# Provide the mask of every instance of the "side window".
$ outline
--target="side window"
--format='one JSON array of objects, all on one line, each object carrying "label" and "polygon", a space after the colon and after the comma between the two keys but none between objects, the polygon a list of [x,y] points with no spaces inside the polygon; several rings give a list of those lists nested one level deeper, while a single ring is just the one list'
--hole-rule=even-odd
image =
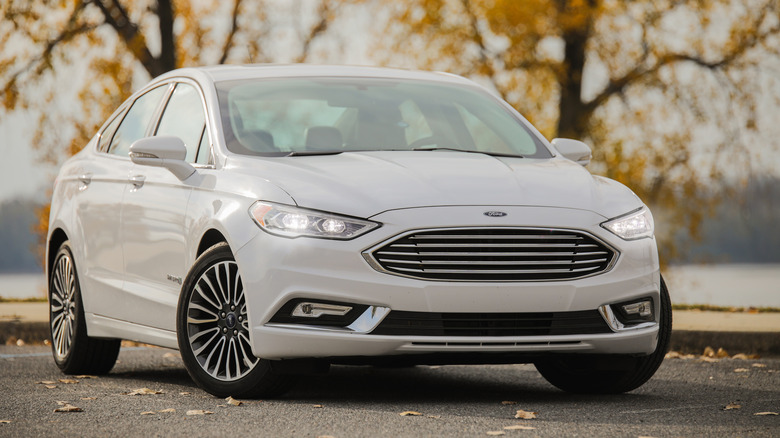
[{"label": "side window", "polygon": [[[194,163],[199,156],[198,149],[202,142],[205,124],[205,116],[201,99],[197,90],[194,86],[183,83],[178,83],[167,104],[159,124],[156,135],[167,135],[179,137],[185,144],[187,151],[185,161]],[[209,153],[202,154],[207,157]]]},{"label": "side window", "polygon": [[129,147],[134,141],[144,137],[148,126],[160,101],[168,87],[166,84],[153,89],[136,99],[126,114],[113,137],[109,149],[109,153],[122,156],[127,156],[129,152]]},{"label": "side window", "polygon": [[113,135],[117,128],[124,115],[124,110],[114,118],[107,126],[101,134],[98,149],[99,152],[107,152]]}]

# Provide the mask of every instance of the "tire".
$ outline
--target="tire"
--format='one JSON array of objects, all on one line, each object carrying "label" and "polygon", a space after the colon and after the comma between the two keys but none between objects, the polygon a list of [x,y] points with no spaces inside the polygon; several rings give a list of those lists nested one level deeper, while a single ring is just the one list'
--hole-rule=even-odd
[{"label": "tire", "polygon": [[108,373],[116,363],[121,341],[117,339],[100,339],[88,337],[84,313],[84,309],[78,276],[70,245],[67,241],[61,244],[49,274],[48,288],[50,332],[52,351],[56,365],[66,374],[91,374],[98,375]]},{"label": "tire", "polygon": [[177,316],[177,335],[180,352],[185,366],[192,379],[204,390],[218,397],[254,398],[278,396],[287,391],[295,383],[292,375],[280,375],[271,367],[271,361],[258,358],[253,355],[249,340],[250,335],[245,297],[237,264],[227,243],[220,243],[206,250],[196,261],[183,286],[178,305]]},{"label": "tire", "polygon": [[564,391],[576,393],[603,394],[614,394],[628,392],[640,387],[652,377],[659,367],[669,349],[672,326],[672,312],[670,298],[665,281],[661,278],[659,331],[657,347],[653,353],[647,356],[639,357],[624,355],[594,355],[542,360],[535,363],[536,368],[549,383]]}]

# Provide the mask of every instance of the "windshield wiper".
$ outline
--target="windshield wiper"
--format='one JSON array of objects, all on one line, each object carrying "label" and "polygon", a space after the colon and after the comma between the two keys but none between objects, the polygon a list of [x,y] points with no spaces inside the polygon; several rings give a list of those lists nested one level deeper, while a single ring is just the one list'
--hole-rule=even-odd
[{"label": "windshield wiper", "polygon": [[343,153],[345,151],[333,150],[324,150],[322,151],[294,151],[287,154],[286,157],[295,156],[310,156],[331,155],[335,155]]},{"label": "windshield wiper", "polygon": [[494,152],[481,151],[475,150],[467,150],[455,148],[445,147],[435,147],[433,148],[416,148],[411,150],[416,151],[439,151],[437,150],[453,151],[469,153],[474,153],[487,155],[495,157],[526,158],[522,155]]}]

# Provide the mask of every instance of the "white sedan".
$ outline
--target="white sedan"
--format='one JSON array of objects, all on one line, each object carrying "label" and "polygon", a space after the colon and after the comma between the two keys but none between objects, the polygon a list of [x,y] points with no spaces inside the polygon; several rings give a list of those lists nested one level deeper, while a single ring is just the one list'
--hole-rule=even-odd
[{"label": "white sedan", "polygon": [[54,186],[47,249],[52,346],[55,363],[67,374],[106,374],[115,365],[121,338],[178,349],[194,382],[215,396],[270,397],[289,389],[296,374],[327,369],[328,364],[441,364],[532,363],[550,383],[568,392],[621,393],[640,387],[656,372],[669,346],[672,307],[660,272],[651,212],[625,185],[587,172],[591,149],[577,140],[547,140],[506,103],[467,79],[447,74],[358,67],[304,66],[220,66],[177,70],[158,77],[123,103],[82,151],[63,164]]}]

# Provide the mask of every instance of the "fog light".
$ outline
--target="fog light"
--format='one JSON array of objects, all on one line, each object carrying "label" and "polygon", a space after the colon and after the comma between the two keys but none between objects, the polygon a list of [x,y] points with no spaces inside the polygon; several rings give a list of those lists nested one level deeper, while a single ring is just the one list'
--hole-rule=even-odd
[{"label": "fog light", "polygon": [[652,315],[652,302],[649,300],[623,305],[622,309],[625,315],[629,317],[635,316],[639,316],[641,318],[646,318]]},{"label": "fog light", "polygon": [[295,317],[318,318],[323,315],[328,315],[345,316],[353,307],[348,306],[308,302],[300,302],[294,309],[291,314],[291,315]]}]

